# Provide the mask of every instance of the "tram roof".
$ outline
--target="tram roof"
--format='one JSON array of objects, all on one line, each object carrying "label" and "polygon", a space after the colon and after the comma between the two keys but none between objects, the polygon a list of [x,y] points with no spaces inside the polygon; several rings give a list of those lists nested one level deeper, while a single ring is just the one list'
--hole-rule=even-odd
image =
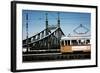
[{"label": "tram roof", "polygon": [[62,37],[61,40],[72,40],[85,39],[90,39],[90,36],[75,36],[67,37],[69,36],[65,37]]}]

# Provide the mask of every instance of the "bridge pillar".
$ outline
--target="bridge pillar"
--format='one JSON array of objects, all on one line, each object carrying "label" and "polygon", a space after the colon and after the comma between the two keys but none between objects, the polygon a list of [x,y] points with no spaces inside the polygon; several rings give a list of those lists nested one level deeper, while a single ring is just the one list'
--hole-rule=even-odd
[{"label": "bridge pillar", "polygon": [[48,35],[48,14],[46,12],[46,35]]}]

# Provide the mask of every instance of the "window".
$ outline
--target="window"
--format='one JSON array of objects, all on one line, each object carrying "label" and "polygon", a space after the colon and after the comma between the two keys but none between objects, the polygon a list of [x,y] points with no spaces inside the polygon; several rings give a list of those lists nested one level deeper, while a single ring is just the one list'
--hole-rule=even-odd
[{"label": "window", "polygon": [[85,42],[82,38],[81,43],[82,46],[83,44],[84,46]]},{"label": "window", "polygon": [[67,44],[70,45],[70,41],[69,39]]},{"label": "window", "polygon": [[79,40],[79,45],[85,45],[86,44],[84,39],[80,39],[82,40]]},{"label": "window", "polygon": [[61,41],[61,46],[64,46],[64,41]]},{"label": "window", "polygon": [[78,44],[77,40],[73,40],[71,41],[72,45],[78,45]]},{"label": "window", "polygon": [[67,40],[65,40],[65,45],[68,45]]},{"label": "window", "polygon": [[90,44],[90,40],[88,38],[86,41],[86,44]]}]

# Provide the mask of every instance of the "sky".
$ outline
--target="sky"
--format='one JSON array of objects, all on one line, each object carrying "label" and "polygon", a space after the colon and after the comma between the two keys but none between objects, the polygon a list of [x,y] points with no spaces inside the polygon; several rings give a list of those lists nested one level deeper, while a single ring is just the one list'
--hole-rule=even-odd
[{"label": "sky", "polygon": [[[57,24],[57,20],[58,14],[57,14],[58,12],[50,11],[42,11],[28,10],[22,10],[22,31],[23,39],[26,39],[26,24],[28,21],[28,35],[29,37],[34,35],[34,34],[38,33],[43,30],[45,29],[45,18],[46,20],[45,14],[48,13],[48,24],[51,25],[55,25]],[[89,13],[84,13],[80,12],[82,13],[76,12],[59,12],[60,13],[60,26],[62,30],[66,36],[70,33],[73,33],[73,30],[79,26],[81,24],[90,30],[91,26],[91,14]],[[28,20],[26,20],[26,16],[28,13]],[[83,32],[86,30],[78,30]]]}]

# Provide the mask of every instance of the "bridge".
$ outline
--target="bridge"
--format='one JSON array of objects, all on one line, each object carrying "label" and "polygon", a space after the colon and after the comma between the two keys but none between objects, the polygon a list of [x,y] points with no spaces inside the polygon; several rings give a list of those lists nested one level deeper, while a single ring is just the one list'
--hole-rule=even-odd
[{"label": "bridge", "polygon": [[[27,48],[27,52],[23,52],[26,53],[31,53],[29,52],[37,53],[41,51],[43,52],[44,50],[49,52],[52,51],[54,52],[55,50],[57,52],[60,48],[60,40],[62,36],[66,36],[65,35],[62,30],[60,26],[60,19],[59,14],[58,12],[58,17],[57,24],[55,25],[49,25],[48,22],[48,15],[46,12],[46,21],[45,22],[46,28],[38,33],[30,37],[28,37],[28,22],[26,24],[26,28],[27,34],[26,39],[23,40],[23,48]],[[28,15],[26,15],[26,20],[28,21]]]}]

